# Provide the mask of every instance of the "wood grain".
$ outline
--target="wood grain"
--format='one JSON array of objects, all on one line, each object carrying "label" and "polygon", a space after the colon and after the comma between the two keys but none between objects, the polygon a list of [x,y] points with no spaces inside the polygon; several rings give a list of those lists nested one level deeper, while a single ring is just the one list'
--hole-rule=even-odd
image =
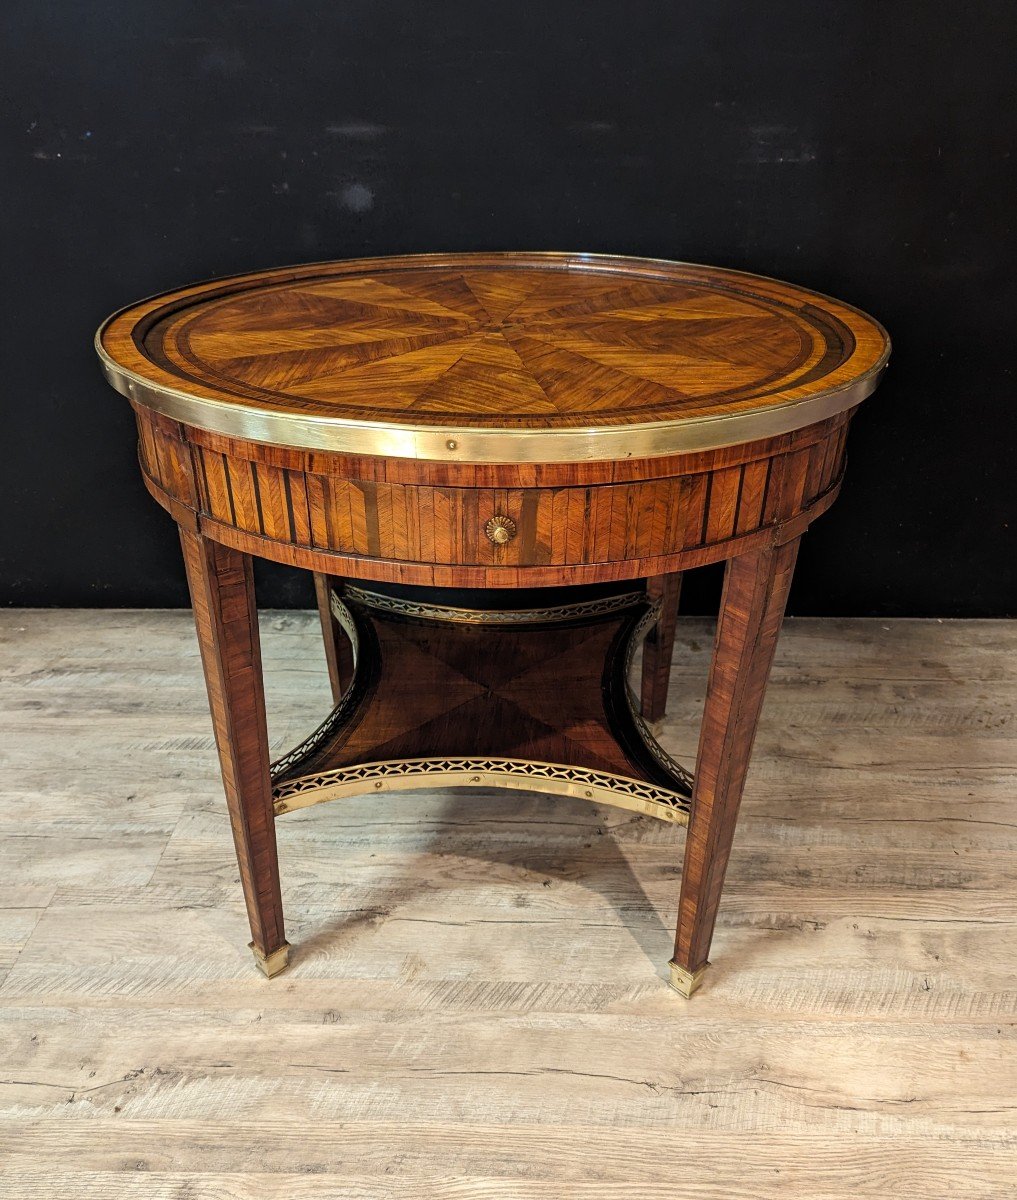
[{"label": "wood grain", "polygon": [[643,649],[640,693],[642,714],[647,721],[655,721],[664,716],[665,712],[682,578],[681,572],[647,579],[647,595],[652,602],[660,601],[660,616],[645,638]]},{"label": "wood grain", "polygon": [[648,260],[555,254],[462,254],[355,260],[260,272],[185,288],[141,303],[117,315],[100,333],[101,346],[115,363],[155,386],[251,410],[316,418],[461,428],[545,430],[665,422],[756,412],[844,388],[875,368],[887,352],[886,334],[875,321],[848,305],[781,281],[716,268]]},{"label": "wood grain", "polygon": [[[627,670],[635,646],[652,615],[652,603],[639,589],[617,589],[609,611],[583,610],[582,603],[603,604],[602,593],[592,596],[580,589],[568,589],[570,611],[525,624],[496,618],[500,603],[487,597],[484,623],[444,620],[418,593],[410,610],[398,607],[406,601],[389,593],[338,586],[334,599],[345,605],[357,632],[358,660],[339,719],[332,720],[292,762],[272,768],[275,786],[313,780],[329,772],[379,763],[396,764],[412,759],[508,759],[600,772],[646,783],[674,794],[675,810],[686,814],[690,781],[649,744],[631,704]],[[444,605],[478,609],[477,592],[442,593]],[[331,629],[325,640],[326,660],[330,653]],[[372,782],[361,782],[360,790],[370,790]]]},{"label": "wood grain", "polygon": [[727,564],[714,650],[704,705],[682,879],[674,962],[692,976],[706,965],[757,726],[798,551],[798,540],[733,559]]},{"label": "wood grain", "polygon": [[[795,620],[784,623],[717,924],[718,954],[697,1004],[685,1005],[662,978],[676,912],[680,829],[562,797],[421,792],[325,805],[278,823],[288,911],[300,948],[288,973],[268,984],[252,968],[198,651],[187,612],[0,612],[1,725],[0,885],[5,975],[0,991],[0,1194],[21,1200],[140,1197],[579,1197],[632,1200],[670,1186],[700,1200],[845,1200],[898,1193],[922,1199],[1000,1200],[1013,1194],[1017,1002],[1012,960],[1017,914],[1017,622]],[[316,613],[261,614],[273,754],[309,731],[331,703]],[[680,616],[663,744],[687,760],[693,755],[712,642],[709,622]]]},{"label": "wood grain", "polygon": [[[857,310],[790,285],[726,271],[641,260],[510,254],[364,260],[259,273],[181,290],[127,309],[102,327],[98,346],[107,376],[135,404],[144,483],[181,527],[256,952],[284,944],[273,828],[266,810],[265,739],[250,556],[259,555],[314,571],[333,697],[344,696],[347,651],[326,607],[329,577],[492,589],[670,576],[696,566],[729,559],[725,599],[698,757],[702,767],[685,866],[675,963],[680,970],[705,964],[756,724],[799,536],[839,493],[851,410],[873,389],[890,347],[884,330]],[[524,772],[564,763],[569,771],[638,762],[631,786],[644,787],[655,769],[687,785],[687,776],[641,736],[611,649],[570,672],[546,643],[526,678],[530,696],[484,677],[481,667],[512,674],[539,638],[506,633],[497,651],[469,636],[386,639],[381,622],[362,676],[377,683],[377,697],[365,698],[359,672],[346,695],[357,697],[313,742],[329,762],[289,782],[305,800],[330,775],[337,790],[412,758],[522,755]],[[645,705],[651,715],[663,710],[674,604],[647,655]],[[562,627],[554,631],[568,654],[577,649]],[[445,709],[467,681],[469,697]]]},{"label": "wood grain", "polygon": [[259,635],[251,559],[182,529],[180,534],[223,782],[255,951],[264,958],[286,945],[275,834]]},{"label": "wood grain", "polygon": [[325,574],[315,572],[313,576],[316,600],[321,623],[325,654],[334,703],[338,703],[352,679],[353,669],[352,647],[332,613],[330,603],[332,587],[341,587],[341,581]]},{"label": "wood grain", "polygon": [[[414,464],[423,483],[410,483],[404,467],[390,481],[379,464],[343,455],[314,454],[215,438],[139,408],[139,458],[148,488],[179,523],[239,549],[323,573],[444,586],[541,586],[668,573],[728,557],[774,540],[786,540],[826,509],[836,495],[843,469],[846,414],[790,434],[733,450],[644,461],[647,476],[633,475],[631,462],[614,483],[615,463],[563,465],[561,486],[553,485],[554,473],[546,467],[538,474],[513,464],[461,473],[462,487],[437,481],[456,477],[444,464]],[[487,521],[499,514],[512,518],[519,533],[508,543],[498,546],[483,534]],[[533,478],[549,481],[540,486],[527,486]]]}]

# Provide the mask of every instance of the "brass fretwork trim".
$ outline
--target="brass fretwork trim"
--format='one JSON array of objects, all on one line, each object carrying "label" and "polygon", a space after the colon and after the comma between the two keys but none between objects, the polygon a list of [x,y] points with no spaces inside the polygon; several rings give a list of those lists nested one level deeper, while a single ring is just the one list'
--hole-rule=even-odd
[{"label": "brass fretwork trim", "polygon": [[376,762],[335,769],[277,784],[273,790],[276,815],[330,800],[371,791],[396,791],[440,786],[450,788],[483,786],[536,791],[577,797],[649,815],[673,824],[688,824],[689,798],[674,791],[624,776],[572,766],[528,760],[489,758],[448,757]]},{"label": "brass fretwork trim", "polygon": [[624,670],[625,682],[625,694],[631,716],[648,751],[663,769],[681,781],[691,797],[694,780],[694,775],[673,758],[659,743],[642,714],[640,705],[629,682],[632,664],[637,647],[660,617],[662,601],[657,599],[637,624],[629,638]]},{"label": "brass fretwork trim", "polygon": [[[521,625],[564,621],[614,613],[637,604],[645,598],[642,592],[632,591],[601,598],[552,607],[500,610],[486,610],[440,605],[419,601],[411,601],[379,593],[350,584],[344,584],[342,595],[367,607],[428,620],[456,623],[493,625]],[[335,605],[341,602],[333,589],[332,610],[336,614]]]},{"label": "brass fretwork trim", "polygon": [[352,652],[352,668],[355,673],[359,657],[360,648],[358,631],[352,614],[348,608],[336,594],[334,590],[330,588],[330,608],[331,614],[346,634],[351,644]]},{"label": "brass fretwork trim", "polygon": [[[348,687],[337,704],[322,723],[304,740],[282,757],[272,763],[270,768],[273,778],[279,777],[300,760],[311,754],[344,720],[353,703],[354,689]],[[352,645],[353,676],[356,677],[359,658],[359,637],[354,619],[350,611],[332,590],[330,597],[330,611],[347,635]]]}]

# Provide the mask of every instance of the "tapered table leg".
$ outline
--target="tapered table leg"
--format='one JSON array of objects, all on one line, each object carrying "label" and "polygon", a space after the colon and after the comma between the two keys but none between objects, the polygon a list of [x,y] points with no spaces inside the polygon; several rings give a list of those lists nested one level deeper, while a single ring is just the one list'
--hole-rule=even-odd
[{"label": "tapered table leg", "polygon": [[334,577],[314,571],[313,576],[317,603],[323,636],[326,660],[334,703],[338,704],[344,691],[352,681],[354,666],[350,642],[332,613],[330,603],[332,587],[338,582]]},{"label": "tapered table leg", "polygon": [[782,545],[766,547],[728,561],[701,731],[682,879],[674,957],[671,964],[671,985],[688,997],[699,983],[706,966],[741,797],[765,689],[773,659],[797,553],[799,538]]},{"label": "tapered table leg", "polygon": [[646,636],[643,647],[641,686],[641,708],[643,717],[649,721],[657,720],[665,714],[683,572],[677,572],[666,575],[651,577],[647,582],[647,594],[651,600],[662,602],[659,619]]},{"label": "tapered table leg", "polygon": [[285,939],[277,855],[261,658],[251,557],[183,529],[180,533],[225,792],[252,935],[251,947],[259,967],[270,977],[286,967],[289,947]]}]

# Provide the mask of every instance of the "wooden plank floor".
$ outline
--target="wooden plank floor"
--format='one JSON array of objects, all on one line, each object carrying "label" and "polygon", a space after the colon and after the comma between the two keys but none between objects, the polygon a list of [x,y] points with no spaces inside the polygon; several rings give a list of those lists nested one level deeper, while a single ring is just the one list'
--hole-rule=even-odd
[{"label": "wooden plank floor", "polygon": [[[1017,622],[797,621],[787,624],[763,721],[707,980],[691,1004],[666,987],[684,832],[621,811],[526,794],[424,792],[324,805],[280,820],[281,859],[294,966],[271,983],[254,970],[189,613],[7,611],[0,614],[0,1196],[36,1200],[356,1197],[638,1198],[1008,1197],[1017,1194]],[[263,623],[274,749],[294,743],[325,710],[327,693],[316,615],[266,613]],[[692,747],[711,633],[703,621],[682,621],[663,742],[685,756]]]}]

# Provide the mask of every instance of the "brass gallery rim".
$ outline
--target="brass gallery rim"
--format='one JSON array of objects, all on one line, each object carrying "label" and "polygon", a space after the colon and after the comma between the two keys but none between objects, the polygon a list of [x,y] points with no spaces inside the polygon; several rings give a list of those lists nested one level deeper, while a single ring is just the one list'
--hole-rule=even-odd
[{"label": "brass gallery rim", "polygon": [[889,356],[890,342],[880,323],[855,308],[806,289],[746,273],[659,260],[558,253],[416,255],[312,264],[236,276],[161,294],[113,314],[96,332],[96,349],[109,383],[135,403],[190,426],[240,439],[310,450],[451,462],[554,463],[649,457],[713,449],[785,434],[853,408],[873,391]]},{"label": "brass gallery rim", "polygon": [[[553,606],[510,609],[478,609],[405,599],[381,593],[346,582],[341,595],[370,608],[425,620],[474,625],[524,625],[553,623],[613,614],[644,602],[645,594],[639,591],[629,591],[598,598]],[[334,588],[330,593],[330,608],[336,619],[343,623],[348,620],[348,611]]]}]

